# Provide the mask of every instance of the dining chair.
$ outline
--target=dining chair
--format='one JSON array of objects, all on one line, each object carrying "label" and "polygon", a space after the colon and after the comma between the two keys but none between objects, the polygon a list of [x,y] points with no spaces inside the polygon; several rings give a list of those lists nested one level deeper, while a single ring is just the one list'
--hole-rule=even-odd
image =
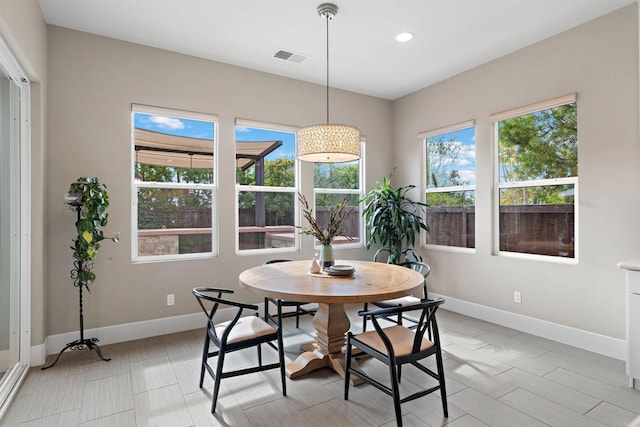
[{"label": "dining chair", "polygon": [[[299,328],[300,315],[309,315],[314,316],[316,312],[316,308],[311,308],[311,304],[302,302],[283,300],[278,298],[264,297],[264,319],[267,323],[272,322],[279,325],[282,323],[282,319],[295,316],[296,318],[296,328]],[[269,264],[292,261],[288,259],[273,259],[265,262],[265,265]],[[269,310],[270,304],[276,305],[276,315],[272,314]],[[282,307],[294,307],[294,311],[283,312]]]},{"label": "dining chair", "polygon": [[[259,306],[233,301],[222,297],[223,294],[233,294],[233,290],[220,288],[198,287],[192,291],[202,309],[207,317],[206,332],[202,357],[199,387],[203,388],[205,369],[214,380],[214,385],[211,412],[215,412],[221,379],[272,369],[280,368],[283,395],[286,397],[285,366],[281,327],[275,328],[261,319],[257,314],[243,316],[244,310],[257,311]],[[226,353],[248,348],[257,346],[258,366],[224,372],[223,369]],[[261,343],[271,343],[276,340],[279,362],[263,365]],[[232,320],[216,323],[216,317],[222,317],[220,305],[227,306],[236,312],[231,316]],[[217,356],[217,361],[215,369],[209,364],[208,359]],[[211,342],[219,349],[210,352]],[[230,317],[225,312],[224,317]]]},{"label": "dining chair", "polygon": [[[407,261],[398,265],[412,269],[423,275],[424,279],[421,299],[413,295],[401,297],[394,299],[374,302],[370,303],[379,308],[385,308],[405,306],[420,303],[420,301],[428,298],[427,281],[426,281],[431,269],[429,265],[425,263],[416,261]],[[411,322],[417,324],[416,318],[405,316],[400,312],[395,320],[389,317],[385,320],[391,321],[401,326],[403,319]],[[363,317],[363,332],[366,332],[367,324],[367,317]],[[364,311],[368,310],[368,303],[364,303]]]},{"label": "dining chair", "polygon": [[[357,312],[361,317],[367,316],[371,319],[375,330],[356,334],[348,331],[346,345],[345,368],[344,399],[348,400],[350,381],[350,376],[354,375],[392,397],[395,411],[397,425],[402,426],[401,404],[440,390],[444,417],[448,418],[448,409],[441,346],[436,319],[436,312],[439,306],[445,302],[441,297],[437,299],[425,300],[415,305],[391,307]],[[401,399],[399,389],[402,365],[409,363],[436,380],[438,384],[429,388],[418,391]],[[353,347],[387,365],[389,369],[390,379],[390,386],[381,382],[374,378],[367,375],[359,369],[352,368],[352,355]],[[421,312],[416,329],[411,329],[401,325],[396,325],[384,328],[380,326],[379,320],[413,310]],[[435,355],[437,372],[421,364],[421,360]],[[426,330],[431,330],[433,339],[429,340],[425,337]]]}]

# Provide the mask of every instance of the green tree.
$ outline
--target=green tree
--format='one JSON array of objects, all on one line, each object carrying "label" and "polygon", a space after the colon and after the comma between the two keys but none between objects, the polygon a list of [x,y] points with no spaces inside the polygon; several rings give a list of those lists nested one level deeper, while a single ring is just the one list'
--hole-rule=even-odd
[{"label": "green tree", "polygon": [[[577,104],[573,103],[533,113],[504,120],[499,123],[499,148],[500,178],[501,182],[508,182],[573,177],[578,175]],[[501,192],[501,204],[549,204],[566,203],[572,197],[565,186],[542,186],[508,190]]]},{"label": "green tree", "polygon": [[[456,135],[451,135],[446,141],[443,134],[438,136],[432,137],[427,140],[427,174],[428,188],[451,187],[468,185],[469,181],[463,180],[458,169],[453,168],[452,165],[456,165],[461,163],[460,159],[463,153],[463,145],[459,143]],[[473,192],[465,191],[459,191],[455,192],[427,193],[427,203],[431,206],[456,206],[473,205],[475,202]]]},{"label": "green tree", "polygon": [[[314,188],[337,189],[358,189],[360,184],[359,181],[359,162],[350,162],[348,163],[316,163],[314,166]],[[317,194],[315,202],[316,206],[333,207],[337,205],[345,197],[344,194],[330,194]],[[349,198],[348,206],[354,207],[358,207],[358,196],[354,196]]]},{"label": "green tree", "polygon": [[294,160],[285,158],[279,158],[274,160],[265,160],[265,185],[281,187],[295,187],[295,165]]},{"label": "green tree", "polygon": [[[255,167],[253,166],[244,170],[238,167],[236,169],[236,183],[240,185],[255,185]],[[239,208],[248,208],[252,206],[254,202],[255,198],[254,193],[244,191],[239,193],[238,198],[239,196],[238,204]]]},{"label": "green tree", "polygon": [[[278,159],[265,161],[265,185],[277,187],[295,187],[295,164],[292,159],[278,158]],[[291,218],[294,210],[294,194],[290,193],[282,193],[270,192],[265,195],[265,208],[270,219],[269,225],[278,225],[287,218]]]},{"label": "green tree", "polygon": [[[264,161],[264,185],[270,187],[295,187],[295,164],[292,159],[282,158]],[[291,193],[285,193],[267,192],[265,195],[265,209],[267,216],[267,225],[277,225],[291,218],[293,211],[294,195]],[[236,167],[236,182],[241,185],[255,185],[256,181],[255,176],[255,164],[245,170]],[[245,191],[240,193],[238,203],[241,208],[248,208],[255,205],[255,193]]]},{"label": "green tree", "polygon": [[359,166],[358,162],[350,162],[348,163],[316,163],[314,166],[314,188],[320,188],[358,189],[359,185]]},{"label": "green tree", "polygon": [[[194,225],[186,224],[184,209],[211,208],[211,192],[207,190],[195,190],[156,188],[145,187],[139,189],[138,198],[138,229],[182,228]],[[212,170],[207,168],[183,168],[135,163],[136,176],[143,182],[183,182],[206,183],[212,182]]]},{"label": "green tree", "polygon": [[427,193],[427,204],[430,206],[460,206],[473,205],[475,204],[474,193],[473,191],[461,191],[457,192]]}]

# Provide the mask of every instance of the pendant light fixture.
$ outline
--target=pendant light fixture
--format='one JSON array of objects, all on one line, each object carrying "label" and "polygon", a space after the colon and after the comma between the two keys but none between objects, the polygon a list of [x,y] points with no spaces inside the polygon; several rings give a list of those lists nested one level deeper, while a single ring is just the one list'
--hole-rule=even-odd
[{"label": "pendant light fixture", "polygon": [[329,122],[329,21],[337,14],[338,8],[334,3],[322,3],[317,8],[318,14],[326,19],[326,63],[327,67],[326,80],[326,124],[313,125],[300,129],[297,133],[297,158],[302,161],[331,163],[336,162],[346,162],[360,159],[360,132],[356,127],[340,124],[333,124]]}]

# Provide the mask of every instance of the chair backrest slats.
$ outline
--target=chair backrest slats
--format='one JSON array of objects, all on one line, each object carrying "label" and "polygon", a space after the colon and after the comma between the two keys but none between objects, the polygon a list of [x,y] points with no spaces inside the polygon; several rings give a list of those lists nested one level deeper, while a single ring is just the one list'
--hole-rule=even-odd
[{"label": "chair backrest slats", "polygon": [[427,284],[426,280],[429,274],[431,269],[429,265],[425,263],[416,261],[409,261],[399,264],[399,265],[404,267],[409,268],[423,275],[424,279],[423,286],[423,294],[422,298],[427,299],[428,297]]},{"label": "chair backrest slats", "polygon": [[[207,317],[208,318],[207,327],[215,337],[222,342],[226,342],[227,337],[233,327],[239,320],[242,316],[244,309],[257,311],[258,307],[254,305],[223,299],[221,294],[231,294],[235,291],[229,289],[219,288],[198,287],[192,291],[198,303]],[[227,305],[238,309],[234,316],[225,329],[222,337],[218,337],[215,327],[215,323],[214,319],[220,305]],[[212,303],[211,308],[207,308],[203,301],[207,301]],[[210,295],[217,294],[217,296]]]}]

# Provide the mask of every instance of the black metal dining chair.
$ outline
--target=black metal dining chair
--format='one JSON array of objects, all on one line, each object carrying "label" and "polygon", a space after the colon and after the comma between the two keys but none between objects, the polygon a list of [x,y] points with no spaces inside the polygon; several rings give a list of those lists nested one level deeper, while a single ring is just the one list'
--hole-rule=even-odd
[{"label": "black metal dining chair", "polygon": [[[243,315],[244,310],[257,311],[258,306],[238,302],[222,298],[222,294],[232,294],[234,290],[219,288],[198,287],[192,291],[202,309],[207,317],[206,332],[201,364],[199,387],[202,388],[206,370],[214,380],[211,413],[215,412],[221,379],[272,369],[279,368],[282,384],[282,393],[286,397],[285,367],[284,354],[281,328],[272,326],[256,315]],[[226,353],[248,348],[257,346],[258,366],[224,372],[223,369]],[[263,365],[261,343],[271,343],[276,340],[279,362]],[[232,320],[216,323],[216,316],[220,314],[221,304],[235,310]],[[208,359],[217,356],[217,361],[215,369],[208,363]],[[212,343],[219,349],[210,352],[210,343]]]},{"label": "black metal dining chair", "polygon": [[[367,316],[371,319],[375,330],[358,334],[348,332],[346,349],[345,366],[344,400],[348,400],[350,381],[350,376],[354,375],[392,397],[395,411],[397,425],[402,426],[401,404],[440,390],[442,404],[444,416],[448,418],[448,411],[442,353],[436,317],[436,312],[439,306],[445,302],[442,298],[424,301],[414,305],[375,309],[357,313],[362,317]],[[411,364],[437,381],[437,385],[414,393],[403,398],[400,397],[399,386],[401,378],[401,369],[403,364]],[[381,382],[374,378],[369,376],[362,370],[352,368],[352,355],[353,347],[387,365],[389,369],[390,379],[390,386]],[[410,329],[400,324],[385,328],[381,327],[379,320],[409,311],[421,311],[416,329]],[[436,372],[420,363],[420,361],[434,355],[436,359]],[[425,337],[425,333],[429,329],[434,337],[430,340]]]},{"label": "black metal dining chair", "polygon": [[[423,300],[428,298],[427,279],[431,269],[428,264],[416,261],[407,261],[398,265],[415,270],[416,271],[423,275],[424,279],[421,298],[412,295],[384,301],[372,302],[371,304],[379,308],[385,308],[398,307],[417,304]],[[415,318],[407,316],[399,312],[395,320],[389,317],[386,319],[402,326],[403,319],[416,324],[418,323]],[[363,317],[363,332],[366,332],[367,324],[367,317]],[[367,311],[369,308],[369,303],[364,303],[363,311]]]},{"label": "black metal dining chair", "polygon": [[[283,318],[294,317],[296,318],[296,328],[299,328],[300,315],[309,315],[314,316],[316,312],[316,308],[311,308],[311,304],[303,302],[285,300],[277,298],[265,297],[264,300],[264,321],[280,325]],[[274,259],[265,262],[264,265],[283,262],[289,262],[292,260],[286,259]],[[276,308],[276,313],[272,314],[269,308],[272,303]],[[294,311],[284,311],[283,307],[294,307]]]}]

